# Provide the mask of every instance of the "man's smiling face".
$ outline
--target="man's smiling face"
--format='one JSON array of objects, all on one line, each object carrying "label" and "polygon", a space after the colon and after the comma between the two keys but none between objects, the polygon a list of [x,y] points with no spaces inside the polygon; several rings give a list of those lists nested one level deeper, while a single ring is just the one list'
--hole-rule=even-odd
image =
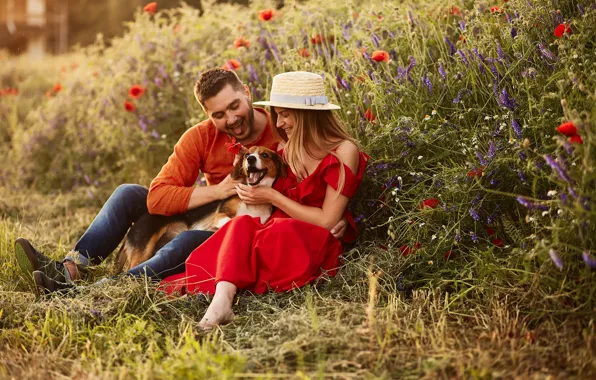
[{"label": "man's smiling face", "polygon": [[204,101],[204,108],[208,116],[217,129],[235,138],[239,143],[251,136],[254,126],[254,111],[250,103],[248,88],[244,85],[243,90],[235,90],[231,85],[227,85],[214,96]]}]

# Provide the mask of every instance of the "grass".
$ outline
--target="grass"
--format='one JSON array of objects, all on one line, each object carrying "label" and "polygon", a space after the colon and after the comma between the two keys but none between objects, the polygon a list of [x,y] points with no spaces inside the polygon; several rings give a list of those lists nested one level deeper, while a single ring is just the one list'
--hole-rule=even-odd
[{"label": "grass", "polygon": [[[596,375],[596,337],[592,312],[581,306],[571,314],[563,292],[545,297],[535,278],[524,286],[509,286],[507,273],[490,274],[483,280],[462,269],[461,277],[418,285],[408,259],[364,241],[349,254],[339,275],[328,282],[287,293],[258,296],[240,293],[233,308],[237,316],[233,323],[210,333],[201,332],[197,325],[209,301],[203,297],[168,298],[149,282],[124,279],[107,285],[87,287],[70,295],[38,298],[32,291],[31,280],[19,274],[11,244],[17,236],[27,236],[51,256],[59,258],[72,246],[99,209],[85,204],[83,194],[56,195],[12,194],[1,188],[3,202],[0,229],[0,257],[3,263],[0,273],[0,378],[321,378],[546,378],[587,378]],[[109,269],[104,266],[97,269],[97,278]],[[406,281],[405,291],[397,290],[400,281]]]}]

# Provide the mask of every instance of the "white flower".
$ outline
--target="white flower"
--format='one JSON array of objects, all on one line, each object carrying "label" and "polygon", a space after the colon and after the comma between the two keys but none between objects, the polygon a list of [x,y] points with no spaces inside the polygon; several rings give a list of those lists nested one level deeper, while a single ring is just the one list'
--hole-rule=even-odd
[{"label": "white flower", "polygon": [[561,209],[560,208],[557,212],[558,215],[562,215],[563,214],[563,210]]},{"label": "white flower", "polygon": [[416,172],[411,172],[409,173],[411,176],[415,176],[416,174]]},{"label": "white flower", "polygon": [[543,211],[542,214],[543,217],[549,214],[549,212],[547,211]]},{"label": "white flower", "polygon": [[347,113],[347,115],[351,115],[352,112],[349,110],[345,113]]},{"label": "white flower", "polygon": [[553,196],[557,195],[557,191],[555,190],[551,190],[547,192],[547,194],[549,197],[553,197]]},{"label": "white flower", "polygon": [[417,157],[418,159],[419,160],[420,160],[424,157],[421,155]]},{"label": "white flower", "polygon": [[436,234],[433,234],[431,237],[431,241],[436,239],[437,235],[436,237]]},{"label": "white flower", "polygon": [[398,176],[397,179],[400,185],[402,185],[402,177],[400,176]]},{"label": "white flower", "polygon": [[425,115],[425,116],[424,120],[427,121],[431,119],[430,115]]},{"label": "white flower", "polygon": [[161,137],[163,139],[165,139],[167,137],[166,134],[162,134]]},{"label": "white flower", "polygon": [[427,223],[423,222],[419,224],[419,227],[422,227]]},{"label": "white flower", "polygon": [[433,115],[433,116],[437,114],[437,111],[436,110],[432,110],[431,114]]},{"label": "white flower", "polygon": [[489,121],[487,120],[491,120],[491,117],[490,116],[486,116],[485,115],[484,120]]}]

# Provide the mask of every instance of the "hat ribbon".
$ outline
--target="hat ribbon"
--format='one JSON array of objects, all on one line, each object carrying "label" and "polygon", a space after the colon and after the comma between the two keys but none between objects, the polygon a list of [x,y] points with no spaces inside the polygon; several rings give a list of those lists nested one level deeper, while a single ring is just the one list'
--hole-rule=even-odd
[{"label": "hat ribbon", "polygon": [[272,93],[270,96],[270,102],[290,103],[299,104],[304,104],[310,106],[318,104],[323,104],[323,105],[328,103],[328,97],[324,95],[312,96],[301,96],[281,94],[276,94]]}]

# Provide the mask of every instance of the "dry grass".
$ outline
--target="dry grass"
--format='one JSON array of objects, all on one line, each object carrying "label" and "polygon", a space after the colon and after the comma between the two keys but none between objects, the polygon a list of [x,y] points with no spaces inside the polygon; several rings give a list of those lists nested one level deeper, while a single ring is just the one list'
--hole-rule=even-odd
[{"label": "dry grass", "polygon": [[[125,280],[102,286],[92,286],[65,296],[38,298],[32,293],[30,281],[19,274],[13,255],[12,241],[19,235],[30,237],[51,255],[58,258],[70,248],[98,209],[81,201],[81,194],[66,196],[15,195],[2,190],[2,220],[0,226],[0,256],[3,262],[0,278],[0,377],[5,378],[283,378],[543,378],[589,378],[596,375],[594,319],[588,303],[581,303],[573,310],[562,291],[547,295],[538,280],[519,287],[505,285],[511,280],[502,274],[489,276],[484,279],[471,277],[438,281],[430,277],[424,287],[406,259],[394,253],[363,244],[348,257],[340,275],[330,281],[285,294],[252,295],[240,294],[234,307],[237,317],[232,324],[210,334],[201,333],[196,326],[209,301],[201,296],[174,299],[156,291],[155,285],[143,281]],[[406,284],[404,291],[396,291],[398,275]],[[99,267],[97,275],[105,273],[105,267]]]}]

